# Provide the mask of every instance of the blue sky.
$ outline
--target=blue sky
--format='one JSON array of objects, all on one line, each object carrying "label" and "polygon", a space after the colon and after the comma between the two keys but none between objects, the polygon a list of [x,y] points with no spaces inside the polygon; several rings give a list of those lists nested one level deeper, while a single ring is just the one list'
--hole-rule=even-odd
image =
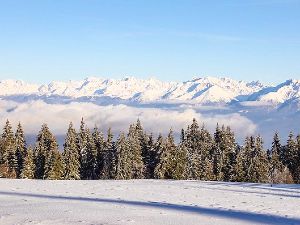
[{"label": "blue sky", "polygon": [[42,83],[58,80],[81,79],[88,76],[100,76],[110,78],[117,78],[125,76],[132,76],[145,78],[153,76],[163,80],[172,80],[181,81],[190,79],[197,76],[224,76],[236,79],[251,80],[260,80],[273,83],[283,81],[289,78],[300,78],[300,0],[223,0],[105,0],[35,0],[0,0],[0,79],[20,79]]}]

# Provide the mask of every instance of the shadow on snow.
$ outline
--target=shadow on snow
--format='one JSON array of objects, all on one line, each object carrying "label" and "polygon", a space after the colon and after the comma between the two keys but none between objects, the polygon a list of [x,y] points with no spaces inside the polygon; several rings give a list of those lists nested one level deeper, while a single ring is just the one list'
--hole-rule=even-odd
[{"label": "shadow on snow", "polygon": [[300,218],[289,218],[280,216],[263,214],[233,210],[219,209],[213,208],[209,208],[198,206],[189,206],[185,205],[173,204],[158,202],[145,202],[125,200],[98,198],[67,196],[44,195],[40,194],[25,193],[11,192],[7,192],[1,191],[0,195],[8,196],[12,196],[29,197],[46,199],[53,200],[81,201],[86,202],[93,202],[113,204],[119,204],[133,206],[142,207],[159,208],[157,209],[171,210],[190,213],[194,213],[202,215],[206,215],[223,218],[233,219],[238,220],[258,223],[263,224],[270,224],[274,225],[285,224],[285,225],[292,224],[300,224]]}]

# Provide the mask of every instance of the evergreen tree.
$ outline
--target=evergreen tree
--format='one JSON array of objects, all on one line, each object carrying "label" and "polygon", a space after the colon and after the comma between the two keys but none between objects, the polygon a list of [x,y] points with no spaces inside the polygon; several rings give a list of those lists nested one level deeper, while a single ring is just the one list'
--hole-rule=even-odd
[{"label": "evergreen tree", "polygon": [[279,175],[277,174],[280,173],[284,170],[284,166],[282,162],[281,163],[282,149],[278,132],[277,131],[274,135],[271,149],[269,152],[268,156],[270,164],[270,170],[269,168],[270,178],[270,182],[273,183],[275,182],[275,178]]},{"label": "evergreen tree", "polygon": [[94,140],[95,145],[97,154],[96,161],[97,159],[97,164],[96,173],[98,179],[100,176],[101,168],[101,164],[103,160],[103,156],[104,150],[106,144],[104,138],[103,133],[98,130],[97,126],[95,126],[94,130],[92,135]]},{"label": "evergreen tree", "polygon": [[49,129],[47,124],[43,124],[41,129],[38,135],[34,152],[34,159],[36,168],[35,169],[35,178],[39,179],[43,179],[48,178],[48,175],[45,175],[45,172],[46,168],[49,172],[49,168],[54,165],[47,164],[51,162],[50,157],[53,157],[53,151],[57,151],[58,147],[57,142],[54,136]]},{"label": "evergreen tree", "polygon": [[145,166],[145,178],[148,179],[153,179],[154,177],[154,172],[157,162],[157,156],[158,158],[157,152],[155,148],[155,142],[154,144],[152,133],[149,137],[148,135],[146,139],[146,143],[144,145],[143,159]]},{"label": "evergreen tree", "polygon": [[63,179],[64,175],[64,168],[63,161],[61,155],[58,150],[59,149],[51,149],[46,160],[45,165],[45,170],[44,179],[53,180],[58,180]]},{"label": "evergreen tree", "polygon": [[97,151],[93,136],[91,134],[88,129],[87,132],[87,137],[86,156],[86,163],[84,166],[85,171],[84,175],[84,179],[92,180],[97,178],[96,169],[97,171]]},{"label": "evergreen tree", "polygon": [[15,149],[15,139],[11,124],[8,120],[7,120],[3,130],[2,139],[2,146],[1,144],[2,149],[1,151],[2,155],[1,159],[2,163],[1,168],[1,175],[7,178],[17,178],[17,174],[18,164]]},{"label": "evergreen tree", "polygon": [[137,129],[132,125],[131,125],[129,129],[128,136],[127,138],[129,143],[130,143],[130,154],[131,164],[132,171],[131,169],[132,174],[131,175],[132,179],[140,179],[144,178],[144,165],[142,155],[142,150],[139,138],[140,136],[139,130]]},{"label": "evergreen tree", "polygon": [[299,156],[298,148],[297,145],[296,141],[292,132],[290,132],[287,142],[287,144],[284,148],[283,157],[283,161],[285,165],[286,166],[287,166],[292,175],[295,182],[297,182],[297,173],[298,165],[297,160]]},{"label": "evergreen tree", "polygon": [[124,134],[125,133],[121,133],[116,143],[116,176],[115,178],[119,180],[127,179],[131,179],[131,169],[132,171],[131,165],[129,147],[129,143],[128,143]]},{"label": "evergreen tree", "polygon": [[171,129],[166,140],[162,140],[162,143],[160,144],[160,148],[158,152],[158,160],[157,165],[155,169],[155,178],[162,179],[185,179],[187,176],[187,150],[185,146],[181,144],[177,147],[175,144],[172,130]]},{"label": "evergreen tree", "polygon": [[16,174],[17,172],[17,177],[20,178],[21,173],[23,169],[24,161],[27,153],[26,150],[26,144],[24,132],[21,124],[19,122],[15,135],[15,143],[16,151],[17,167]]},{"label": "evergreen tree", "polygon": [[223,125],[221,130],[217,125],[216,134],[215,132],[214,156],[214,173],[217,180],[226,181],[232,181],[234,180],[235,172],[234,170],[236,162],[236,152],[237,146],[235,140],[234,134],[231,130],[230,127],[225,128]]},{"label": "evergreen tree", "polygon": [[24,159],[22,169],[21,176],[19,176],[23,179],[34,179],[35,169],[34,159],[33,154],[33,150],[30,148],[29,148],[26,155],[25,160]]},{"label": "evergreen tree", "polygon": [[263,149],[263,142],[261,137],[259,136],[255,138],[252,135],[250,138],[246,138],[245,144],[239,154],[237,159],[236,174],[236,180],[244,182],[268,182],[268,169],[269,167],[266,153]]},{"label": "evergreen tree", "polygon": [[63,159],[65,167],[64,175],[64,179],[71,180],[79,180],[80,178],[80,167],[79,154],[77,142],[77,135],[72,123],[70,123],[69,126],[66,137],[64,145]]},{"label": "evergreen tree", "polygon": [[87,131],[85,123],[83,117],[80,124],[79,132],[77,135],[77,147],[79,156],[80,166],[80,176],[83,177],[84,177],[84,168],[83,168],[86,163],[86,152],[87,140],[87,136],[86,131]]},{"label": "evergreen tree", "polygon": [[111,128],[109,128],[107,135],[107,139],[105,143],[102,160],[101,161],[99,165],[100,171],[100,179],[113,179],[115,178],[116,166],[116,159],[115,144],[113,140],[113,135],[111,131]]}]

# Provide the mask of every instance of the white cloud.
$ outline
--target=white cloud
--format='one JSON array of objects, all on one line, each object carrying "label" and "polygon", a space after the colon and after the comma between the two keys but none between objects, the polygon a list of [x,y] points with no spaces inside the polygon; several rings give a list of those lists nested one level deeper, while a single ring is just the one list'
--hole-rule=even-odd
[{"label": "white cloud", "polygon": [[243,139],[246,135],[253,134],[256,129],[256,125],[248,119],[236,113],[224,115],[208,115],[199,113],[192,109],[182,109],[178,110],[150,108],[141,108],[131,107],[124,105],[117,105],[101,106],[90,103],[85,103],[55,104],[48,104],[42,101],[34,101],[22,103],[17,103],[10,101],[0,100],[0,122],[3,126],[7,118],[15,125],[21,121],[27,134],[37,134],[42,124],[47,123],[52,131],[57,135],[64,135],[67,129],[69,121],[73,121],[77,128],[82,117],[84,117],[87,124],[91,128],[96,124],[99,128],[105,132],[109,127],[113,127],[113,132],[117,134],[121,131],[127,131],[129,124],[135,122],[139,117],[144,127],[148,132],[152,132],[156,135],[160,133],[166,134],[171,127],[175,132],[180,132],[181,128],[185,128],[195,117],[201,126],[202,122],[210,131],[214,130],[217,123],[231,126],[239,139]]}]

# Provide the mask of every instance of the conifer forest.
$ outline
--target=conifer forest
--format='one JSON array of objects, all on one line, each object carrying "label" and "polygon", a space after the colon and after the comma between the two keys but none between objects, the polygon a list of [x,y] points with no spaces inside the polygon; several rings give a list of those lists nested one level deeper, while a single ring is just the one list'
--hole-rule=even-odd
[{"label": "conifer forest", "polygon": [[166,137],[159,135],[155,138],[150,134],[146,133],[139,120],[130,126],[127,133],[121,133],[115,138],[109,128],[106,136],[96,127],[91,131],[82,119],[78,132],[71,122],[66,134],[62,152],[60,151],[55,137],[47,125],[43,124],[36,138],[35,146],[27,146],[24,131],[20,122],[15,131],[8,120],[4,126],[0,144],[0,177],[6,178],[64,180],[80,180],[115,179],[119,180],[134,179],[167,179],[242,182],[267,183],[300,183],[300,135],[296,136],[291,132],[286,143],[281,143],[278,132],[274,134],[272,146],[268,149],[264,149],[262,136],[250,136],[245,138],[243,145],[237,144],[234,134],[230,127],[216,125],[215,133],[211,134],[204,126],[200,126],[194,118],[190,125],[181,130],[180,140],[176,143],[172,129]]}]

